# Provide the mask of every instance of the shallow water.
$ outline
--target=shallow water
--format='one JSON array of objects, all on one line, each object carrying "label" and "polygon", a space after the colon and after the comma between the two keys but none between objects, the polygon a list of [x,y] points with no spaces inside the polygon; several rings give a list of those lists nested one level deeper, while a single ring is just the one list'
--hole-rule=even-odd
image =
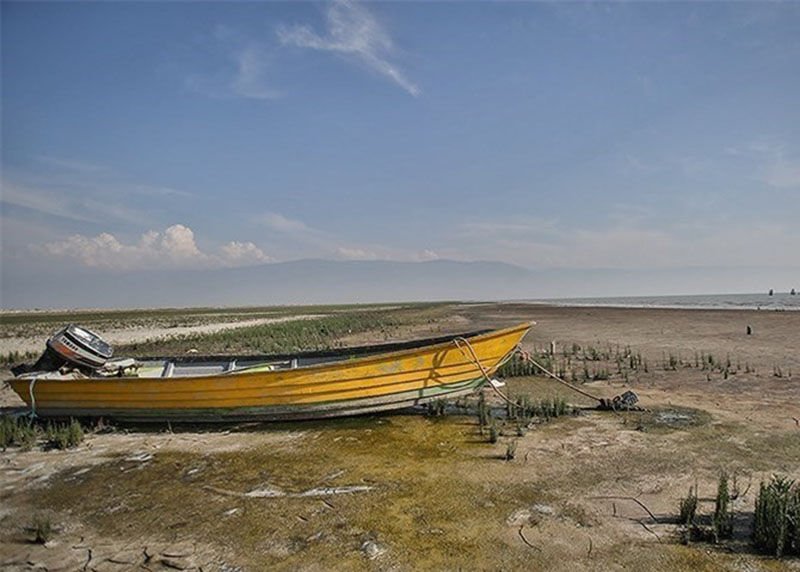
[{"label": "shallow water", "polygon": [[544,303],[559,306],[594,306],[648,308],[703,309],[743,309],[800,311],[800,294],[794,295],[785,292],[777,293],[771,296],[767,293],[753,294],[728,294],[694,295],[608,297],[586,298],[560,298],[531,300],[531,302]]}]

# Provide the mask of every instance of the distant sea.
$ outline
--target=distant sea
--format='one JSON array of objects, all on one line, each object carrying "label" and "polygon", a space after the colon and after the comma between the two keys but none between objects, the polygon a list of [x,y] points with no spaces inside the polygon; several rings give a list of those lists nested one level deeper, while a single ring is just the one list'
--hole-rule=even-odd
[{"label": "distant sea", "polygon": [[767,293],[761,294],[724,294],[702,295],[642,296],[620,297],[570,298],[535,299],[531,302],[561,306],[591,306],[643,308],[707,309],[752,309],[786,311],[800,311],[800,294],[776,293],[770,297]]}]

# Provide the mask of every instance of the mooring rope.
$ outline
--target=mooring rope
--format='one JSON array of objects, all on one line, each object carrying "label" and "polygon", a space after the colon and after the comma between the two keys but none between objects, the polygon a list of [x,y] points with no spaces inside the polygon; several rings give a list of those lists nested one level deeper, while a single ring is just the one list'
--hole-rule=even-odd
[{"label": "mooring rope", "polygon": [[[482,374],[487,383],[498,396],[505,402],[515,407],[521,408],[522,406],[512,401],[506,396],[493,384],[488,372],[480,362],[474,349],[468,340],[462,337],[457,337],[453,339],[456,346],[462,354],[469,359],[471,359]],[[510,352],[496,367],[500,367],[502,365],[512,357],[514,352]],[[466,346],[472,356],[467,355],[462,347],[462,343]]]},{"label": "mooring rope", "polygon": [[36,406],[34,393],[34,389],[37,379],[38,378],[34,377],[29,384],[29,394],[31,402],[30,407],[30,411],[29,415],[31,419],[36,418]]},{"label": "mooring rope", "polygon": [[529,352],[524,351],[520,346],[517,346],[516,350],[520,355],[523,360],[530,363],[555,380],[576,392],[584,396],[599,402],[603,406],[606,402],[605,400],[589,393],[568,382],[545,368],[531,357]]},{"label": "mooring rope", "polygon": [[[509,360],[514,354],[519,354],[521,358],[538,368],[548,376],[576,392],[584,396],[597,401],[602,407],[607,404],[606,400],[600,398],[573,385],[547,369],[531,357],[529,352],[524,351],[518,344],[514,351],[509,353],[504,360],[499,363],[497,367],[499,367]],[[505,396],[492,382],[488,372],[480,362],[474,349],[468,340],[462,337],[456,337],[453,341],[462,354],[473,362],[482,374],[486,381],[493,390],[503,401],[516,407],[522,407]],[[462,344],[469,350],[470,355],[465,354]]]}]

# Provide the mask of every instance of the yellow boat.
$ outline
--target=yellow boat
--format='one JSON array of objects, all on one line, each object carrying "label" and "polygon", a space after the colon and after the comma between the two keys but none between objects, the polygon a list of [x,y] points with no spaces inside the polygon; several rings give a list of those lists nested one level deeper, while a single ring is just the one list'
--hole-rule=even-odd
[{"label": "yellow boat", "polygon": [[[75,358],[70,368],[64,363],[52,371],[27,371],[10,380],[10,385],[36,415],[44,417],[104,417],[136,421],[206,421],[307,419],[351,415],[414,406],[436,399],[468,394],[481,387],[492,373],[510,356],[531,327],[528,323],[511,328],[417,341],[284,356],[254,356],[151,358],[136,360],[98,360],[102,367]],[[63,347],[73,356],[81,350],[81,339],[75,336],[52,343],[56,336],[48,340],[48,348]],[[71,331],[90,341],[91,331],[70,325]],[[110,347],[99,341],[96,345],[111,354]]]}]

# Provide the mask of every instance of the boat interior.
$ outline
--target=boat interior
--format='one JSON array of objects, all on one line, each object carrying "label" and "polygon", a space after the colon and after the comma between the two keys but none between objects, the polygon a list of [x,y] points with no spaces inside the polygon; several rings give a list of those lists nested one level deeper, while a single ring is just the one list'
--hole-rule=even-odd
[{"label": "boat interior", "polygon": [[26,372],[23,377],[52,378],[97,377],[171,378],[234,374],[292,369],[342,361],[397,351],[410,350],[433,345],[452,342],[455,337],[469,338],[486,333],[491,330],[480,330],[471,332],[438,337],[391,343],[284,354],[210,356],[191,353],[180,356],[163,356],[132,358],[116,358],[108,360],[103,366],[92,371],[83,370],[79,371]]}]

